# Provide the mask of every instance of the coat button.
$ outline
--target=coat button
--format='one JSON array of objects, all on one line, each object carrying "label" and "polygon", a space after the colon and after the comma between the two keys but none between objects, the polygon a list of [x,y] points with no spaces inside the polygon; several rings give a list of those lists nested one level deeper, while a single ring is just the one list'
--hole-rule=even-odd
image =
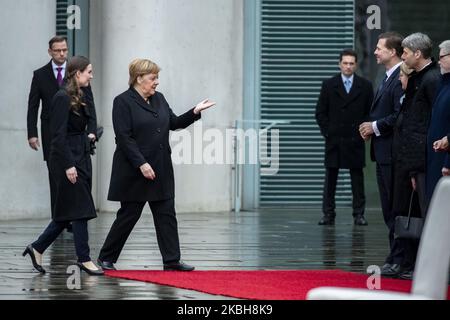
[{"label": "coat button", "polygon": [[156,118],[158,118],[158,114],[155,113],[154,116]]},{"label": "coat button", "polygon": [[159,145],[160,149],[163,149],[163,145],[161,144]]},{"label": "coat button", "polygon": [[159,128],[157,128],[157,132],[160,133],[161,131],[161,129]]}]

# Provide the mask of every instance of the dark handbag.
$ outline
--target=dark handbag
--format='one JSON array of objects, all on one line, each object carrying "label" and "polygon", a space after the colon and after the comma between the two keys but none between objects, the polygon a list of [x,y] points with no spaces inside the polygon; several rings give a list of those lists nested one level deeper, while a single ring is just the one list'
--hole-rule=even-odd
[{"label": "dark handbag", "polygon": [[408,216],[396,216],[395,220],[394,239],[415,239],[419,240],[421,236],[424,223],[424,219],[416,217],[411,217],[412,203],[413,201],[414,191],[413,189],[411,196],[409,208]]}]

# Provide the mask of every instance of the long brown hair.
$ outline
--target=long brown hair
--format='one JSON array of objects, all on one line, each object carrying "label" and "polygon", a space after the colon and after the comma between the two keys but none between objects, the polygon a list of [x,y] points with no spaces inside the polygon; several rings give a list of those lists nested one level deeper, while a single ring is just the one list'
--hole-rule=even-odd
[{"label": "long brown hair", "polygon": [[87,67],[91,64],[88,58],[81,56],[74,56],[69,60],[67,64],[66,79],[67,79],[66,90],[67,94],[71,97],[71,104],[70,109],[76,112],[78,112],[81,107],[87,105],[81,101],[83,93],[77,83],[76,78],[76,74],[78,71],[82,72],[86,70]]}]

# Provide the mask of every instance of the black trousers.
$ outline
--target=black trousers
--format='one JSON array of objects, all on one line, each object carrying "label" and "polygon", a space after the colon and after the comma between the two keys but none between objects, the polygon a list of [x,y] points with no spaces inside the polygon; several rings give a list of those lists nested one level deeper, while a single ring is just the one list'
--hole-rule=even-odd
[{"label": "black trousers", "polygon": [[385,165],[377,163],[376,166],[376,174],[382,210],[384,221],[388,229],[389,233],[388,233],[390,249],[389,253],[385,260],[385,263],[394,264],[402,264],[404,253],[404,248],[398,244],[400,243],[394,239],[395,214],[392,209],[392,203],[393,199],[392,195],[393,187],[393,169],[391,165]]},{"label": "black trousers", "polygon": [[50,200],[52,217],[53,217],[54,205],[56,197],[55,192],[56,194],[56,186],[55,182],[50,173],[49,162],[50,161],[46,161],[46,163],[48,171],[49,178],[50,194]]},{"label": "black trousers", "polygon": [[[339,172],[339,168],[326,168],[326,172],[324,184],[323,201],[323,213],[328,216],[335,217],[335,197],[337,181]],[[362,167],[355,169],[350,169],[351,183],[353,199],[353,216],[363,215],[365,210],[364,176]]]},{"label": "black trousers", "polygon": [[[72,222],[72,227],[76,253],[78,258],[78,262],[86,262],[91,261],[90,254],[90,249],[88,243],[88,235],[87,220],[77,220]],[[33,248],[40,253],[43,254],[48,247],[52,244],[61,233],[71,222],[59,222],[51,221],[50,223],[44,231],[40,236],[32,245]]]},{"label": "black trousers", "polygon": [[[174,199],[159,201],[152,201],[148,202],[153,215],[158,245],[162,256],[163,263],[179,262],[180,258],[180,250],[176,214],[174,204]],[[117,216],[110,230],[99,255],[99,260],[116,263],[125,244],[129,236],[140,217],[146,202],[121,202],[121,207],[117,213]]]}]

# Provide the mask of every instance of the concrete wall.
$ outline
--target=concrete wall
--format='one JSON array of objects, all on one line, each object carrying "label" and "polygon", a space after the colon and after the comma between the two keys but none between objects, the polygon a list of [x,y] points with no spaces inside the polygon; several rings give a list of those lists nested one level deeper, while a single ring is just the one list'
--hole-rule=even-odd
[{"label": "concrete wall", "polygon": [[[93,88],[96,101],[99,124],[105,127],[104,136],[93,159],[95,171],[93,195],[100,210],[115,211],[118,204],[106,200],[109,184],[112,156],[115,148],[111,117],[113,98],[127,89],[129,62],[136,57],[149,58],[162,66],[159,91],[163,92],[175,113],[180,114],[206,97],[216,100],[218,106],[203,113],[202,125],[204,129],[217,128],[223,132],[232,126],[235,119],[242,118],[243,29],[243,0],[135,0],[131,1],[113,0],[91,0],[90,17],[90,55],[94,68]],[[0,220],[9,219],[44,218],[50,217],[50,206],[47,170],[40,149],[37,153],[28,147],[26,125],[27,101],[33,71],[48,62],[47,42],[55,33],[55,0],[16,0],[0,2],[0,28],[7,31],[14,27],[14,32],[3,32],[0,38],[0,69],[4,71],[0,79],[1,94],[0,99],[1,116],[0,121],[0,165],[2,176],[0,180]],[[226,211],[231,209],[231,165],[175,165],[177,211]]]},{"label": "concrete wall", "polygon": [[46,64],[50,59],[47,53],[48,41],[54,33],[55,27],[55,13],[56,7],[55,0],[17,0],[13,1],[0,1],[0,27],[2,31],[0,39],[0,69],[2,73],[0,80],[1,93],[0,98],[0,148],[1,152],[0,163],[1,176],[0,181],[0,219],[16,219],[46,217],[50,217],[50,203],[47,171],[41,150],[37,152],[29,148],[27,141],[26,120],[28,95],[32,77],[32,71]]},{"label": "concrete wall", "polygon": [[[131,60],[138,57],[151,59],[162,67],[159,90],[164,94],[175,113],[180,114],[193,106],[204,98],[209,98],[217,101],[217,106],[203,114],[203,129],[218,128],[222,131],[232,126],[235,119],[241,118],[242,113],[243,33],[243,0],[169,0],[138,0],[132,1],[108,0],[91,2],[91,41],[90,46],[95,75],[93,86],[99,117],[99,123],[105,127],[104,137],[99,146],[98,165],[98,204],[101,210],[112,211],[117,210],[117,204],[106,200],[109,184],[112,156],[115,148],[111,117],[112,103],[114,97],[127,89],[128,73],[128,65]],[[231,210],[231,165],[175,165],[176,201],[178,211],[216,211]]]}]

